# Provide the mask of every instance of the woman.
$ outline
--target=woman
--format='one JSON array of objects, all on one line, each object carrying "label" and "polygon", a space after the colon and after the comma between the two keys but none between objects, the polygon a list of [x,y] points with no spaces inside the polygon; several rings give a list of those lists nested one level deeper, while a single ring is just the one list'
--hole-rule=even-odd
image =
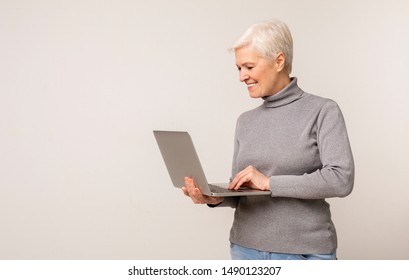
[{"label": "woman", "polygon": [[275,20],[252,25],[231,48],[235,53],[236,64],[240,74],[240,81],[246,84],[249,94],[253,98],[261,98],[265,101],[261,106],[244,113],[238,118],[235,135],[235,144],[230,189],[237,189],[242,186],[271,191],[271,196],[220,198],[204,196],[196,186],[193,178],[185,178],[185,185],[182,189],[196,204],[207,204],[212,207],[220,207],[227,206],[235,208],[234,222],[230,233],[231,253],[233,259],[336,259],[337,239],[335,228],[331,219],[330,206],[324,199],[332,197],[345,197],[352,191],[354,179],[354,163],[343,116],[338,106],[334,101],[307,93],[298,87],[296,78],[290,78],[292,63],[292,38],[288,28],[282,21]]}]

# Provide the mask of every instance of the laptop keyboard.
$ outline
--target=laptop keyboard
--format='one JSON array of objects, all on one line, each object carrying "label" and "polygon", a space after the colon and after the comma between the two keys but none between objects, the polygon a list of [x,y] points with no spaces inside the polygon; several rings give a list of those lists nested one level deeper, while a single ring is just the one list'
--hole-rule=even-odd
[{"label": "laptop keyboard", "polygon": [[217,193],[224,193],[229,192],[233,192],[235,191],[231,190],[215,185],[209,184],[209,186],[212,192]]},{"label": "laptop keyboard", "polygon": [[209,184],[209,186],[212,192],[217,193],[237,192],[241,192],[251,190],[251,188],[247,187],[241,187],[237,190],[232,190],[228,189],[215,185]]}]

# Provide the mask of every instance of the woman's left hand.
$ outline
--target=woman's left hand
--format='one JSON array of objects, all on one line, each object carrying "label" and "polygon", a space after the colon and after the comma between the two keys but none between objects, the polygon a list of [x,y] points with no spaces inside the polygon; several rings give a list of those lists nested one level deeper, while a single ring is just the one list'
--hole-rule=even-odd
[{"label": "woman's left hand", "polygon": [[229,186],[229,189],[237,190],[238,189],[242,186],[250,187],[251,188],[261,190],[270,190],[269,181],[269,177],[267,177],[259,171],[254,167],[250,165],[248,167],[236,174],[235,178],[232,181]]}]

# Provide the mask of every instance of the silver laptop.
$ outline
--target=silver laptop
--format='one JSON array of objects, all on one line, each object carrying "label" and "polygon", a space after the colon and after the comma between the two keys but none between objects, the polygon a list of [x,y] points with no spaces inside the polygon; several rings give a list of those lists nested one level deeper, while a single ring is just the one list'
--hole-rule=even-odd
[{"label": "silver laptop", "polygon": [[262,191],[244,187],[237,190],[228,190],[228,183],[222,184],[208,184],[207,180],[190,136],[187,132],[171,131],[154,131],[154,134],[166,166],[174,186],[180,188],[185,185],[184,178],[187,177],[193,177],[198,187],[203,194],[210,196],[236,196],[259,195],[269,195],[271,191]]}]

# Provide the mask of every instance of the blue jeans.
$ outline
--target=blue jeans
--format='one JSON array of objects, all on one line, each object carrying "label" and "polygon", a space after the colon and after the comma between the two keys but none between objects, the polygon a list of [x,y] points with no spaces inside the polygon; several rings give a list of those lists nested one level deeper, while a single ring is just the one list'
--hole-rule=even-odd
[{"label": "blue jeans", "polygon": [[326,254],[296,254],[276,253],[270,252],[260,251],[253,249],[247,248],[231,243],[230,249],[231,255],[232,260],[336,260],[336,253]]}]

